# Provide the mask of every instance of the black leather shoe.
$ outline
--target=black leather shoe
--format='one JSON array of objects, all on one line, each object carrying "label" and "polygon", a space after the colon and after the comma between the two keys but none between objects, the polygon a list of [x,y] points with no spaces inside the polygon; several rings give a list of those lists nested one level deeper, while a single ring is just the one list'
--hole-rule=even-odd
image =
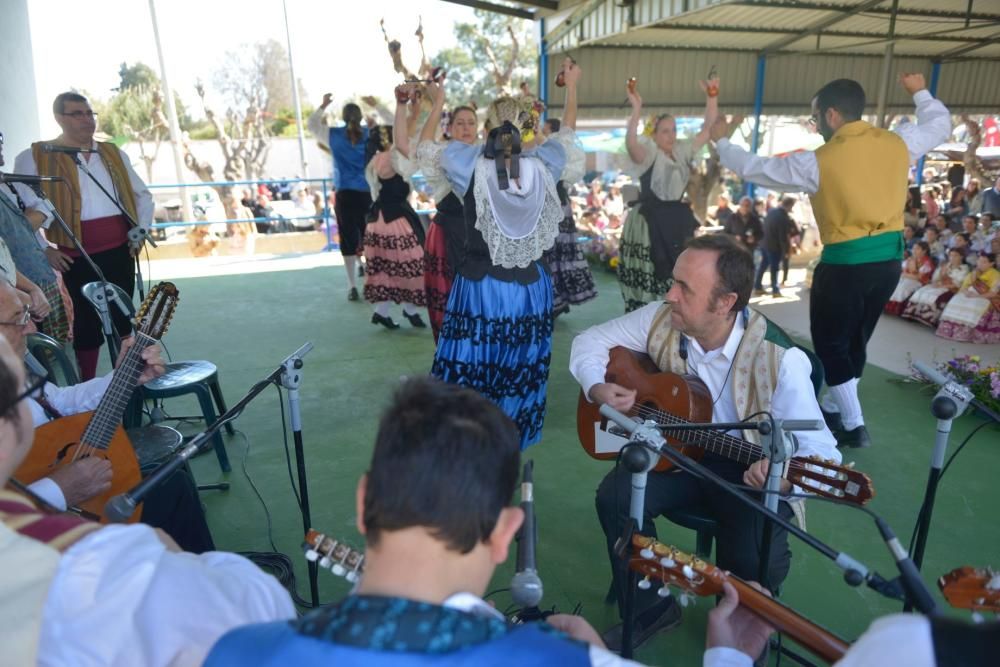
[{"label": "black leather shoe", "polygon": [[397,329],[401,326],[397,324],[389,317],[383,316],[377,313],[373,313],[371,320],[372,324],[381,325],[391,330]]},{"label": "black leather shoe", "polygon": [[867,448],[872,446],[872,442],[869,434],[865,426],[862,425],[850,430],[839,429],[834,432],[838,447],[863,448]]},{"label": "black leather shoe", "polygon": [[422,319],[419,313],[415,313],[411,315],[404,312],[404,316],[407,318],[411,325],[415,328],[426,328],[427,326],[425,322]]},{"label": "black leather shoe", "polygon": [[[670,598],[670,604],[651,622],[645,626],[641,625],[641,613],[637,618],[632,637],[633,650],[638,648],[644,643],[656,635],[673,629],[681,624],[681,608],[674,598]],[[622,647],[622,624],[620,623],[606,630],[601,636],[608,650],[620,654]]]},{"label": "black leather shoe", "polygon": [[824,419],[829,429],[833,432],[843,430],[843,424],[841,416],[839,412],[829,412],[821,407],[821,411]]},{"label": "black leather shoe", "polygon": [[355,287],[349,288],[348,297],[348,301],[358,301],[360,297],[358,291]]},{"label": "black leather shoe", "polygon": [[365,273],[365,266],[364,264],[359,262],[358,265],[357,272],[357,276],[360,277],[364,277]]}]

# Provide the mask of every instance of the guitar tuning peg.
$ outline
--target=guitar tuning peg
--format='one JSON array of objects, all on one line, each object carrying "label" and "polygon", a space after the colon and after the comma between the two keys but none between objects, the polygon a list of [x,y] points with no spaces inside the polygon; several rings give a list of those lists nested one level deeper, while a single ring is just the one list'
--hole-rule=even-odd
[{"label": "guitar tuning peg", "polygon": [[319,552],[311,548],[305,551],[305,558],[310,562],[316,562],[319,558]]},{"label": "guitar tuning peg", "polygon": [[671,596],[671,592],[668,586],[665,585],[657,590],[657,595],[662,598],[667,598]]},{"label": "guitar tuning peg", "polygon": [[676,563],[672,558],[666,557],[662,557],[659,562],[662,566],[666,568],[671,568],[675,567]]},{"label": "guitar tuning peg", "polygon": [[639,553],[640,556],[645,559],[654,559],[655,555],[652,549],[648,547],[644,547],[646,548],[641,549]]},{"label": "guitar tuning peg", "polygon": [[690,565],[683,565],[682,571],[685,577],[689,580],[693,580],[695,577],[695,572]]},{"label": "guitar tuning peg", "polygon": [[981,624],[985,621],[985,617],[979,612],[973,612],[971,616],[973,623],[977,624]]},{"label": "guitar tuning peg", "polygon": [[331,571],[337,576],[344,576],[347,572],[346,568],[339,563],[337,563],[332,566]]},{"label": "guitar tuning peg", "polygon": [[845,466],[848,469],[853,470],[855,466],[855,462],[852,461]]},{"label": "guitar tuning peg", "polygon": [[685,591],[680,595],[679,600],[682,608],[685,608],[693,604],[695,600],[694,596],[691,595]]},{"label": "guitar tuning peg", "polygon": [[644,590],[649,590],[652,584],[648,576],[639,581],[637,585],[639,589]]},{"label": "guitar tuning peg", "polygon": [[357,571],[351,571],[346,573],[345,578],[348,582],[355,583],[360,579]]},{"label": "guitar tuning peg", "polygon": [[323,568],[330,568],[333,562],[329,557],[325,556],[319,560],[319,566]]}]

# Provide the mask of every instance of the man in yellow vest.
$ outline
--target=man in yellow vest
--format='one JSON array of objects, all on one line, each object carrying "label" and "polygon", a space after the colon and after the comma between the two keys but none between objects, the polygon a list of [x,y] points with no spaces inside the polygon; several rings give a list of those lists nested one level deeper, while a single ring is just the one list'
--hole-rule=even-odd
[{"label": "man in yellow vest", "polygon": [[[86,97],[70,91],[56,96],[52,111],[63,132],[51,142],[37,142],[16,157],[15,172],[63,177],[66,183],[47,183],[42,186],[48,198],[108,280],[132,295],[135,287],[134,257],[140,250],[140,245],[130,245],[128,238],[129,224],[119,209],[75,163],[72,156],[65,152],[47,152],[46,145],[84,150],[79,155],[96,179],[121,205],[140,226],[148,228],[152,221],[154,205],[151,194],[131,166],[127,155],[111,143],[95,141],[96,117]],[[98,278],[80,255],[69,238],[56,226],[48,226],[45,233],[48,240],[56,244],[60,252],[53,260],[54,268],[62,272],[74,309],[74,345],[82,379],[87,380],[95,376],[100,348],[104,341],[100,321],[93,307],[82,297],[81,287]],[[128,336],[132,332],[126,316],[112,307],[114,323],[119,335]],[[24,197],[26,208],[45,209],[33,192]]]},{"label": "man in yellow vest", "polygon": [[950,137],[951,125],[949,110],[928,92],[922,74],[901,74],[900,81],[916,105],[917,124],[902,122],[893,133],[876,127],[861,119],[866,103],[864,90],[855,80],[839,79],[824,85],[812,100],[812,121],[827,143],[815,151],[770,158],[755,156],[727,141],[730,129],[724,118],[711,129],[723,165],[747,181],[780,191],[809,193],[824,249],[812,283],[810,307],[811,333],[816,354],[822,361],[829,390],[822,405],[840,446],[866,447],[872,444],[862,414],[857,388],[866,360],[866,345],[898,281],[903,257],[903,214],[907,196],[909,164]]}]

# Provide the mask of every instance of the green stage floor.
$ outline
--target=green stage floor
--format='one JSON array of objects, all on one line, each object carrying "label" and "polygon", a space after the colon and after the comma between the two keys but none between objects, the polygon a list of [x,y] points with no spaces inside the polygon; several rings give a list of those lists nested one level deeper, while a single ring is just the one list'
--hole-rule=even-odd
[{"label": "green stage floor", "polygon": [[[307,340],[316,346],[306,359],[301,399],[313,527],[363,547],[354,525],[354,486],[368,462],[381,408],[401,377],[427,373],[434,349],[430,331],[405,327],[392,332],[369,324],[371,310],[364,302],[347,302],[343,269],[337,265],[297,270],[177,279],[181,294],[180,307],[165,341],[175,359],[202,358],[218,363],[224,395],[231,404]],[[612,275],[598,275],[600,298],[557,320],[544,440],[526,453],[534,460],[539,539],[538,564],[545,588],[544,606],[570,612],[579,602],[584,616],[601,631],[616,621],[614,610],[602,602],[610,580],[602,535],[594,512],[594,490],[610,465],[586,457],[574,436],[578,388],[567,370],[570,342],[580,330],[619,314],[623,305]],[[274,542],[296,562],[300,595],[309,594],[300,545],[304,531],[289,481],[277,392],[269,390],[253,402],[235,424],[245,436],[226,437],[234,472],[222,476],[213,454],[194,461],[195,474],[202,484],[228,478],[233,487],[228,493],[206,492],[203,496],[218,548],[237,551],[269,551],[265,513],[242,472],[244,465],[263,496],[272,519]],[[873,478],[878,495],[869,507],[886,518],[904,542],[908,541],[924,488],[936,423],[929,413],[930,393],[891,381],[896,377],[871,365],[862,382],[861,393],[875,447],[845,454]],[[961,565],[1000,565],[1000,532],[994,512],[1000,505],[1000,487],[994,479],[1000,459],[998,429],[986,428],[966,447],[946,476],[940,490],[924,569],[926,581],[936,589],[935,578]],[[834,564],[793,540],[793,567],[784,587],[784,601],[846,639],[856,638],[875,617],[901,609],[868,590],[847,588]],[[871,520],[860,512],[810,501],[807,526],[814,536],[857,558],[887,576],[894,576],[894,566]],[[705,617],[713,602],[704,599],[686,610],[682,627],[643,646],[636,658],[655,665],[697,665],[703,649]],[[694,533],[661,521],[660,538],[688,551],[694,549]],[[320,573],[321,601],[335,600],[349,592],[348,584],[328,573]],[[967,415],[955,424],[950,452],[980,421]],[[172,415],[196,413],[194,400],[176,399],[166,405]],[[495,574],[494,587],[507,587],[513,569],[511,560]],[[501,610],[510,602],[503,592],[495,597]]]}]

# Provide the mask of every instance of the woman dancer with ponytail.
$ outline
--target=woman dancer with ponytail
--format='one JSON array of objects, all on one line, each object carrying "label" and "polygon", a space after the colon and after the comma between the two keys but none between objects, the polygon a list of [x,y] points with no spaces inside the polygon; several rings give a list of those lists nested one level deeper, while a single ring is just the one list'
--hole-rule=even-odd
[{"label": "woman dancer with ponytail", "polygon": [[372,129],[368,139],[366,177],[375,200],[372,210],[372,221],[368,223],[364,237],[364,252],[367,262],[367,275],[364,291],[364,298],[376,307],[370,322],[391,329],[400,328],[389,315],[390,301],[402,305],[404,315],[415,328],[427,327],[416,308],[425,304],[423,277],[424,267],[424,231],[418,216],[408,202],[410,187],[407,180],[416,170],[416,164],[410,159],[409,134],[419,112],[419,98],[414,100],[407,118],[407,104],[414,95],[415,86],[405,83],[396,89],[397,104],[395,116],[395,144],[393,140],[393,126],[377,126]]},{"label": "woman dancer with ponytail", "polygon": [[[441,172],[464,203],[464,226],[459,230],[461,250],[449,257],[456,272],[431,373],[443,380],[472,387],[498,404],[519,425],[522,449],[539,441],[544,418],[547,381],[551,355],[552,313],[552,284],[541,256],[553,244],[563,213],[555,187],[568,163],[583,160],[583,153],[575,144],[575,133],[568,127],[536,146],[537,121],[530,100],[501,96],[489,106],[486,122],[489,133],[485,148],[456,141],[445,144],[423,141],[418,148],[418,162],[425,175]],[[566,59],[567,113],[575,112],[579,68]]]},{"label": "woman dancer with ponytail", "polygon": [[[437,342],[444,320],[445,310],[454,277],[451,256],[459,257],[463,252],[465,222],[463,205],[460,195],[456,195],[441,169],[436,169],[424,174],[433,190],[433,196],[437,206],[437,212],[428,229],[425,247],[425,286],[428,313],[434,337]],[[460,142],[470,146],[477,143],[478,120],[475,110],[468,106],[459,106],[452,110],[449,116],[446,141]],[[420,135],[420,142],[434,142],[445,102],[444,85],[433,81],[425,85],[433,106]]]},{"label": "woman dancer with ponytail", "polygon": [[626,145],[632,164],[632,175],[640,179],[641,191],[639,205],[632,207],[624,226],[620,248],[621,260],[618,274],[627,313],[649,303],[662,300],[669,287],[674,264],[684,245],[699,225],[689,205],[681,201],[689,181],[692,161],[709,138],[709,130],[717,116],[718,78],[699,82],[706,95],[705,119],[701,131],[692,139],[678,141],[674,116],[661,114],[647,129],[652,136],[636,135],[642,111],[642,99],[636,90],[634,80],[630,80],[626,91],[633,110],[627,124]]},{"label": "woman dancer with ponytail", "polygon": [[325,112],[332,100],[332,94],[326,93],[322,103],[307,121],[307,127],[320,144],[331,151],[334,163],[335,213],[340,239],[340,247],[349,284],[348,299],[354,301],[359,299],[356,283],[357,256],[366,225],[367,215],[372,203],[369,187],[365,177],[366,157],[365,152],[369,134],[368,128],[362,126],[362,112],[357,104],[347,103],[342,110],[343,127],[328,127]]}]

